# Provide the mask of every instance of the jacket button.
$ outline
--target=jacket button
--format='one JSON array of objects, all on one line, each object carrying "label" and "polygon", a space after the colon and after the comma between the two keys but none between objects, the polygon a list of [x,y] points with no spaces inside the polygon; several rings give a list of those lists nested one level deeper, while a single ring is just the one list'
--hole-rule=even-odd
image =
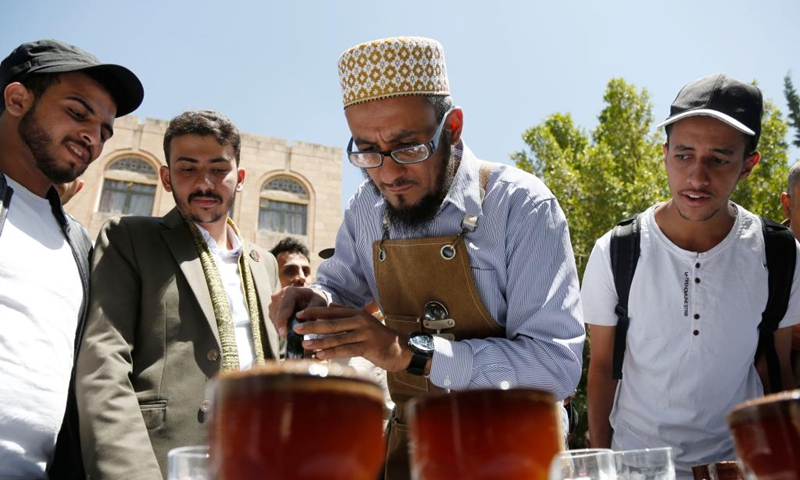
[{"label": "jacket button", "polygon": [[200,406],[200,410],[205,413],[209,412],[211,408],[211,403],[209,400],[205,400],[201,402]]},{"label": "jacket button", "polygon": [[214,349],[211,349],[207,354],[207,359],[211,361],[217,361],[219,358],[219,354],[218,350]]}]

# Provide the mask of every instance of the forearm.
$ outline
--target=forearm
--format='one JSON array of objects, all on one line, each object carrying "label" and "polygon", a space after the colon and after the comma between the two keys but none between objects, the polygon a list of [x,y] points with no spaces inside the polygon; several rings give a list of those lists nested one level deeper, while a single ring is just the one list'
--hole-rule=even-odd
[{"label": "forearm", "polygon": [[588,424],[591,444],[592,448],[611,448],[613,432],[610,422],[610,416],[612,409],[618,381],[611,379],[611,369],[602,372],[592,366],[590,361],[587,383]]},{"label": "forearm", "polygon": [[[478,340],[468,340],[453,342],[435,337],[436,352],[431,363],[430,379],[437,386],[458,390],[481,388],[495,388],[499,386],[535,388],[550,391],[558,400],[568,397],[575,389],[580,379],[581,371],[581,358],[569,347],[551,342],[539,341],[524,337],[519,337],[513,341],[502,338]],[[583,340],[581,335],[574,343],[582,345]]]}]

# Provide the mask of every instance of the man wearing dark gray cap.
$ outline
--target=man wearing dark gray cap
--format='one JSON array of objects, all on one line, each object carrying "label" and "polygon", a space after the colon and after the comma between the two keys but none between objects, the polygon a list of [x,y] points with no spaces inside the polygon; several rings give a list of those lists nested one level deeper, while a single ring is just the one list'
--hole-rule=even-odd
[{"label": "man wearing dark gray cap", "polygon": [[113,135],[114,118],[133,112],[143,101],[143,88],[135,74],[121,66],[101,63],[96,57],[76,47],[52,39],[21,44],[0,63],[0,85],[4,91],[0,109],[0,320],[0,478],[82,478],[72,373],[87,308],[90,239],[81,225],[64,213],[55,185],[75,180],[101,153],[105,142]]},{"label": "man wearing dark gray cap", "polygon": [[[736,458],[725,417],[735,404],[761,395],[779,384],[790,385],[789,352],[792,326],[800,322],[800,279],[795,265],[787,310],[774,333],[774,347],[761,352],[759,328],[769,295],[765,240],[782,237],[790,254],[799,250],[786,228],[765,221],[729,200],[737,184],[748,177],[757,163],[763,104],[760,89],[719,73],[686,84],[673,102],[669,118],[659,125],[665,127],[667,138],[663,151],[671,198],[638,215],[632,222],[625,222],[598,240],[586,267],[581,291],[586,323],[591,325],[591,358],[588,377],[589,426],[592,446],[626,450],[671,446],[678,479],[692,479],[691,466]],[[763,360],[774,352],[781,363],[774,377],[761,370]],[[618,273],[635,264],[629,290],[615,282]],[[639,235],[621,235],[622,229],[629,227]],[[629,238],[629,251],[619,248]],[[611,267],[614,261],[624,269]]]}]

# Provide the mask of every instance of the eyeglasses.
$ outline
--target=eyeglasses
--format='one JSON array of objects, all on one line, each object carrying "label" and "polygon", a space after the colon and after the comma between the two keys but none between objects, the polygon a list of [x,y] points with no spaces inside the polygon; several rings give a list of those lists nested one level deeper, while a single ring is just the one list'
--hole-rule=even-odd
[{"label": "eyeglasses", "polygon": [[353,151],[354,143],[352,136],[347,147],[347,153],[350,163],[356,167],[361,168],[375,168],[382,165],[384,157],[389,156],[395,161],[400,164],[412,164],[421,162],[427,159],[435,153],[440,143],[441,137],[446,120],[450,113],[457,107],[453,107],[446,112],[441,121],[432,139],[428,142],[421,144],[413,145],[382,152],[378,151],[369,151],[365,152]]}]

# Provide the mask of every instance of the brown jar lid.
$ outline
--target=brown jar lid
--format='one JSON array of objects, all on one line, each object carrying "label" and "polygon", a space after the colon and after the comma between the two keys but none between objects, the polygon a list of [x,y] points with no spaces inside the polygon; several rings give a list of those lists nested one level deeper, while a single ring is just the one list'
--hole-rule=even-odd
[{"label": "brown jar lid", "polygon": [[372,397],[379,402],[383,402],[383,392],[378,384],[349,366],[332,363],[309,360],[287,360],[282,362],[271,360],[262,365],[256,366],[248,370],[220,373],[211,380],[209,389],[218,398],[234,395],[249,395],[272,391],[290,390],[322,393],[329,392],[350,393]]},{"label": "brown jar lid", "polygon": [[800,418],[800,389],[785,391],[746,401],[737,405],[728,413],[727,418],[728,424],[732,427],[738,424],[746,422],[755,422],[774,417]]}]

